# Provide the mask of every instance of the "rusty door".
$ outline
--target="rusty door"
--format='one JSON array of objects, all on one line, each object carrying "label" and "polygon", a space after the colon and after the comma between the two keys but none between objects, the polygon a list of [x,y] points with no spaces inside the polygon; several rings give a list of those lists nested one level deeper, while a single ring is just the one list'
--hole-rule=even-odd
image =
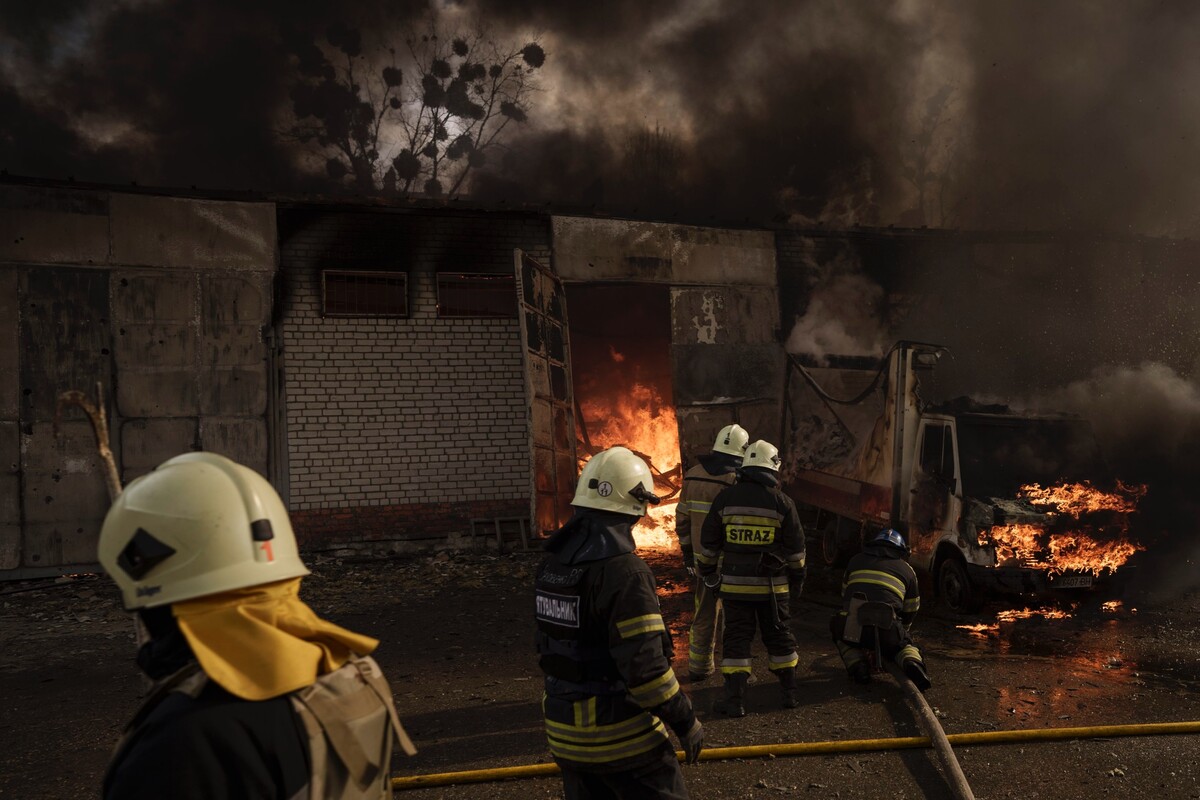
[{"label": "rusty door", "polygon": [[780,446],[784,353],[778,339],[779,310],[774,288],[764,286],[674,286],[671,291],[673,381],[681,449],[686,468],[696,463],[697,456],[708,451],[719,428],[736,421],[748,430],[751,440],[764,439]]},{"label": "rusty door", "polygon": [[548,269],[519,249],[514,251],[517,292],[530,434],[531,504],[531,525],[536,533],[547,534],[569,520],[577,472],[573,388],[569,359],[568,319],[565,294],[561,280]]}]

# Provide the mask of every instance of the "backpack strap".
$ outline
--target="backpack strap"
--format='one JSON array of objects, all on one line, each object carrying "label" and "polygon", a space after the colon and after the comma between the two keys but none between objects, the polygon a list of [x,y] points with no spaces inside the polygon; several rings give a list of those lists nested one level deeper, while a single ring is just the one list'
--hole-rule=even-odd
[{"label": "backpack strap", "polygon": [[[386,712],[387,722],[402,750],[409,755],[415,754],[416,750],[401,724],[392,699],[391,688],[375,660],[369,656],[353,655],[341,668],[321,677],[311,686],[290,694],[300,712],[313,749],[319,749],[322,757],[327,743],[352,780],[364,787],[377,779],[381,765],[390,761],[391,737],[380,743],[386,750],[382,753],[364,750],[367,746],[347,722],[347,711],[352,719],[369,709],[380,709]],[[355,685],[371,690],[352,700],[353,692],[347,694],[345,689],[329,691],[335,685],[345,686],[348,679]],[[319,777],[314,774],[314,790]]]},{"label": "backpack strap", "polygon": [[[317,691],[302,691],[293,693],[292,697],[306,709],[314,718],[339,759],[355,781],[362,785],[369,785],[378,769],[378,765],[373,765],[357,739],[343,718],[341,711],[336,704]],[[310,728],[309,732],[311,736],[315,732]]]},{"label": "backpack strap", "polygon": [[390,685],[384,677],[377,663],[371,656],[365,656],[354,660],[355,665],[366,683],[377,696],[388,712],[392,727],[402,751],[409,756],[415,755],[417,751],[402,725],[395,708]]}]

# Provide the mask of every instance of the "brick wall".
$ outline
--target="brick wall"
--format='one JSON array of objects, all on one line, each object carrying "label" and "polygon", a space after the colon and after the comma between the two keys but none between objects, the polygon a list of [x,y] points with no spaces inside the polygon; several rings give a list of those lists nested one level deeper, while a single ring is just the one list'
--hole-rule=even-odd
[{"label": "brick wall", "polygon": [[[437,318],[436,272],[513,272],[513,249],[519,247],[542,259],[549,259],[549,232],[546,218],[512,215],[280,209],[281,277],[278,324],[282,332],[290,509],[302,545],[309,549],[363,549],[398,551],[454,541],[471,531],[470,519],[529,515],[529,444],[518,320]],[[320,275],[321,268],[400,270],[409,274],[408,319],[372,318],[321,318]]]}]

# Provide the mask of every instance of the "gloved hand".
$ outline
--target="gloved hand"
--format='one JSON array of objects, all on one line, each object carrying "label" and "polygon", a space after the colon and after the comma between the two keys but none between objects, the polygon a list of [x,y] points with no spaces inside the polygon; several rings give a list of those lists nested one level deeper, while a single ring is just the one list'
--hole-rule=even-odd
[{"label": "gloved hand", "polygon": [[690,764],[696,764],[703,747],[704,733],[702,725],[698,719],[695,719],[689,730],[684,735],[679,737],[681,748],[685,755],[685,763]]},{"label": "gloved hand", "polygon": [[714,593],[718,593],[722,581],[720,572],[715,572],[711,574],[702,576],[702,580],[706,588],[707,588]]},{"label": "gloved hand", "polygon": [[694,558],[693,550],[689,547],[681,547],[684,570],[687,572],[689,578],[694,580],[697,574]]}]

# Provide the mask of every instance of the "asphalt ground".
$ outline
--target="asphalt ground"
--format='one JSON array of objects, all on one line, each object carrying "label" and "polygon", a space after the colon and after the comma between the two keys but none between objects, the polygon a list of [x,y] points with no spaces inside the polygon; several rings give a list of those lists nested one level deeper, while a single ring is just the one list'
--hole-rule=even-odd
[{"label": "asphalt ground", "polygon": [[[414,758],[396,757],[392,768],[396,777],[549,762],[539,712],[541,678],[533,651],[532,584],[536,553],[499,556],[468,555],[363,563],[315,562],[301,594],[322,616],[383,641],[376,654],[392,684],[402,719],[420,751]],[[1002,606],[992,604],[970,619],[924,610],[913,629],[936,683],[926,696],[947,733],[1200,720],[1199,596],[1194,593],[1149,603],[1132,596],[1116,614],[1084,604],[1069,619],[1026,619],[975,634],[956,626],[991,621]],[[133,663],[132,626],[108,580],[94,575],[0,586],[0,798],[95,798],[111,748],[146,688]],[[828,635],[827,621],[836,605],[835,575],[815,569],[806,587],[804,607],[792,624],[799,644],[801,707],[779,709],[777,688],[759,647],[744,719],[712,716],[711,705],[721,694],[718,678],[685,687],[706,726],[708,744],[713,747],[921,736],[916,717],[887,676],[864,688],[848,682]],[[956,747],[965,774],[978,798],[1200,798],[1200,735],[1177,735]],[[703,762],[684,771],[693,798],[943,798],[952,796],[931,749]],[[659,578],[662,607],[676,640],[676,670],[684,676],[690,600],[686,578],[673,555],[645,554]],[[398,798],[533,798],[562,796],[556,777],[407,790]]]}]

